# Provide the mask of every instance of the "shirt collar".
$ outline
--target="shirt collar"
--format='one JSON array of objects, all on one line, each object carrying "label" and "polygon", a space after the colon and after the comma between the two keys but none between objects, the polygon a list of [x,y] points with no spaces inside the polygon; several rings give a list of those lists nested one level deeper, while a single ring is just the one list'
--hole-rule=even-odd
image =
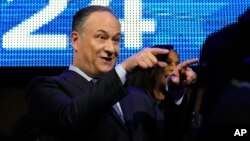
[{"label": "shirt collar", "polygon": [[90,81],[94,78],[90,77],[79,68],[73,65],[70,65],[69,68],[69,70],[73,71],[77,73],[89,81]]}]

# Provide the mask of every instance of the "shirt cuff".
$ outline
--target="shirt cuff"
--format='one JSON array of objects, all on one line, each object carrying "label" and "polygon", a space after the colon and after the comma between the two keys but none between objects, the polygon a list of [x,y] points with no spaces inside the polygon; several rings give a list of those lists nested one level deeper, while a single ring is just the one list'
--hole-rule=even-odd
[{"label": "shirt cuff", "polygon": [[118,64],[115,68],[115,70],[117,73],[119,77],[123,84],[124,84],[126,80],[126,76],[127,72],[126,71],[121,65],[122,64]]}]

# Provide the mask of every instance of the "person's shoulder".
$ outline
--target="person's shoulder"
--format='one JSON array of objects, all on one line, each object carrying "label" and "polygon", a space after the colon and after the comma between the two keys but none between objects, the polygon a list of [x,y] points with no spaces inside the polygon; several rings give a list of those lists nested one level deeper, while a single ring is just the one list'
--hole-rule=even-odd
[{"label": "person's shoulder", "polygon": [[44,76],[40,75],[42,76],[37,76],[31,79],[28,84],[27,87],[27,89],[32,89],[37,88],[43,86],[56,85],[57,82],[58,84],[58,82],[63,80],[61,79],[60,75],[54,76]]},{"label": "person's shoulder", "polygon": [[30,82],[30,84],[37,83],[35,82],[47,81],[51,81],[56,77],[60,77],[58,76],[37,76],[33,78],[32,78]]},{"label": "person's shoulder", "polygon": [[147,100],[151,100],[149,101],[153,100],[153,98],[149,92],[143,89],[135,87],[128,87],[127,90],[128,96],[133,97],[135,99],[139,99],[143,100],[141,99]]},{"label": "person's shoulder", "polygon": [[134,93],[141,94],[145,94],[146,92],[146,91],[140,88],[129,86],[127,89],[128,93]]},{"label": "person's shoulder", "polygon": [[63,72],[56,75],[46,76],[47,75],[42,75],[36,76],[31,79],[29,83],[30,84],[38,82],[42,82],[53,81],[61,79],[65,77],[66,76],[71,75],[68,73],[75,73],[75,72],[68,70],[64,70]]}]

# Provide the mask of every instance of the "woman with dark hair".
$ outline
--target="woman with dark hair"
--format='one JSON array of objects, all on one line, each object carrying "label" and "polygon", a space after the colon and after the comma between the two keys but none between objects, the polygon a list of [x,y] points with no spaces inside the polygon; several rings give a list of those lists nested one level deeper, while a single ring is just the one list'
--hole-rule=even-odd
[{"label": "woman with dark hair", "polygon": [[[130,109],[131,113],[137,113],[129,115],[129,121],[127,126],[129,126],[131,130],[138,132],[141,130],[145,131],[147,136],[152,140],[162,140],[166,139],[183,140],[184,130],[184,126],[185,114],[184,116],[185,105],[183,101],[184,94],[186,89],[184,84],[182,88],[177,90],[172,89],[171,84],[167,85],[171,87],[166,88],[167,84],[167,79],[171,74],[175,67],[176,68],[179,63],[179,57],[177,53],[174,49],[172,45],[157,45],[153,47],[168,49],[170,54],[166,55],[156,55],[157,59],[167,63],[167,67],[163,68],[158,66],[144,70],[139,68],[135,68],[133,72],[128,75],[127,81],[127,85],[129,86],[127,98],[126,96],[123,101],[128,100],[128,99],[132,100],[136,97],[141,100],[137,106],[133,105],[130,105]],[[149,105],[144,103],[151,103],[152,106],[144,109],[139,106],[138,105]],[[174,93],[170,93],[166,90],[168,90],[169,89]],[[137,138],[138,141],[143,139],[141,138]],[[139,123],[135,121],[145,121]],[[158,123],[155,125],[154,123]]]},{"label": "woman with dark hair", "polygon": [[135,87],[143,89],[147,91],[157,100],[162,100],[165,98],[166,84],[166,79],[173,70],[179,63],[179,57],[177,53],[174,49],[172,45],[156,45],[151,48],[153,48],[157,47],[158,48],[168,49],[169,51],[169,53],[164,55],[158,55],[156,56],[158,60],[165,62],[168,64],[167,67],[163,68],[158,66],[145,70],[139,69],[141,68],[136,68],[134,72],[130,74],[129,73],[128,81],[127,81],[129,86]]}]

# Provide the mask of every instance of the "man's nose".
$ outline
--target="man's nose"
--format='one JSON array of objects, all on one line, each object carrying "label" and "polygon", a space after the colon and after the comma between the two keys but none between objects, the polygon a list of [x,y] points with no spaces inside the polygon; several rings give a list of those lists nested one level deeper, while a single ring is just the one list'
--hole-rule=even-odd
[{"label": "man's nose", "polygon": [[115,51],[115,47],[112,40],[108,40],[105,45],[104,50],[110,53],[114,53]]}]

